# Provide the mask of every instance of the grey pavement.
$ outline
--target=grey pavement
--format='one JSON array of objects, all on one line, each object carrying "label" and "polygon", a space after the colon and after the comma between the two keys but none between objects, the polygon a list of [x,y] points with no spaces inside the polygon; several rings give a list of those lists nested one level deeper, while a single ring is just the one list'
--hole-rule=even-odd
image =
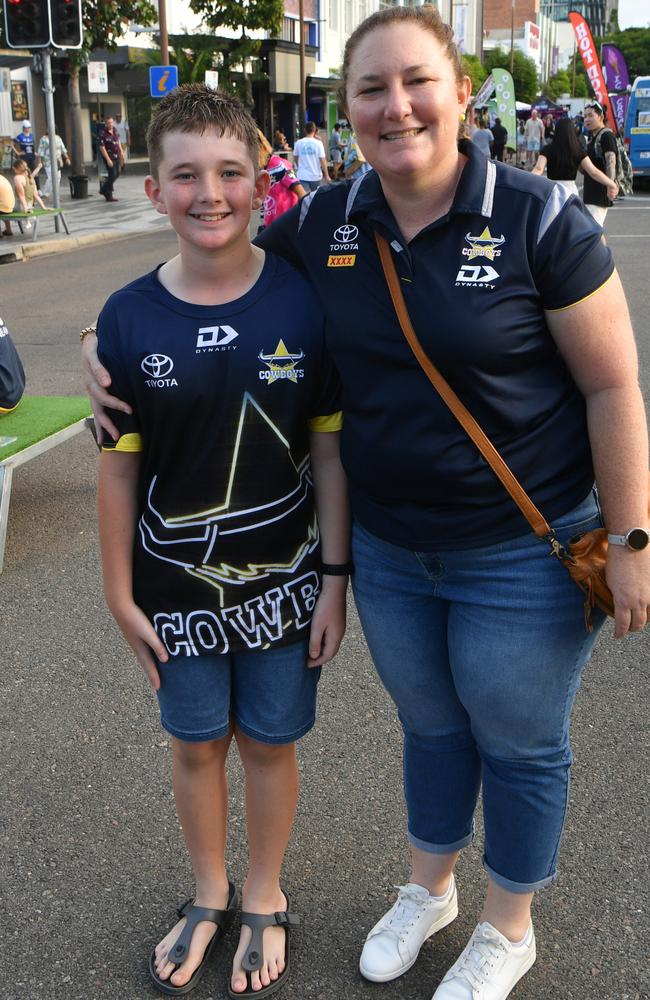
[{"label": "grey pavement", "polygon": [[[169,772],[169,740],[158,725],[155,701],[103,605],[94,515],[96,450],[86,434],[22,467],[15,475],[4,573],[0,577],[0,793],[0,938],[5,961],[0,988],[1,1000],[147,1000],[155,995],[145,972],[149,950],[172,921],[174,907],[192,893],[191,874],[174,811]],[[392,708],[373,671],[352,605],[342,653],[323,671],[316,728],[301,743],[302,798],[283,879],[305,923],[297,938],[290,982],[281,995],[288,1000],[426,1000],[463,946],[478,916],[485,881],[481,866],[481,823],[459,866],[460,918],[424,947],[417,965],[399,981],[381,986],[365,982],[356,970],[361,941],[390,899],[392,884],[405,882],[408,871],[400,772],[400,734]],[[513,994],[514,1000],[645,1000],[650,997],[648,895],[648,634],[616,643],[608,625],[579,693],[573,732],[575,767],[558,884],[540,894],[534,908],[539,960]],[[0,269],[0,311],[19,345],[32,393],[79,393],[77,335],[112,290],[174,253],[174,234],[156,221],[150,233],[70,252],[7,265]],[[650,249],[650,198],[641,196],[612,211],[607,229],[628,293],[639,339],[644,393],[650,388],[650,324],[647,308],[647,262]],[[232,805],[228,854],[231,877],[240,885],[247,865],[241,772],[234,752],[230,762]],[[199,1000],[222,1000],[236,935],[233,931],[194,995]],[[119,206],[78,203],[73,213],[92,212],[103,223],[128,201],[126,178],[118,183]]]}]

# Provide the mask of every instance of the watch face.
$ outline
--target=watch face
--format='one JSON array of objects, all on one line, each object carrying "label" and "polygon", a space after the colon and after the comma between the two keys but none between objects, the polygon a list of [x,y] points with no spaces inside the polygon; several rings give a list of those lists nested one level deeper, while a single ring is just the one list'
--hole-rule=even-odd
[{"label": "watch face", "polygon": [[648,545],[649,539],[648,532],[640,528],[636,528],[629,531],[626,537],[627,545],[632,549],[636,551],[643,550]]}]

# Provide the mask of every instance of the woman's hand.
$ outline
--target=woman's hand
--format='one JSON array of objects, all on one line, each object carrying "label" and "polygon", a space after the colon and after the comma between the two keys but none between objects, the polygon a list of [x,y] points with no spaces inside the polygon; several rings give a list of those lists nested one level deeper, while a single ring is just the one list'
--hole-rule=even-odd
[{"label": "woman's hand", "polygon": [[121,631],[145,673],[153,689],[157,691],[160,687],[160,679],[153,654],[162,662],[167,662],[169,654],[144,612],[133,601],[122,604],[114,605],[110,609]]},{"label": "woman's hand", "polygon": [[632,551],[622,546],[609,544],[606,568],[606,579],[614,598],[615,610],[615,638],[622,638],[628,633],[642,630],[648,621],[648,610],[650,606],[650,547],[638,552]]},{"label": "woman's hand", "polygon": [[308,667],[317,667],[326,663],[337,654],[346,628],[346,594],[348,577],[323,576],[321,594],[317,601],[312,618],[310,631]]},{"label": "woman's hand", "polygon": [[105,408],[116,409],[129,414],[133,411],[129,405],[106,391],[111,384],[111,375],[98,359],[97,348],[97,336],[93,333],[87,333],[84,338],[81,346],[83,383],[92,405],[97,435],[97,441],[100,448],[104,438],[104,429],[115,441],[120,437],[119,432],[107,414]]},{"label": "woman's hand", "polygon": [[606,187],[606,191],[608,199],[613,202],[617,199],[619,189],[616,183],[612,181]]}]

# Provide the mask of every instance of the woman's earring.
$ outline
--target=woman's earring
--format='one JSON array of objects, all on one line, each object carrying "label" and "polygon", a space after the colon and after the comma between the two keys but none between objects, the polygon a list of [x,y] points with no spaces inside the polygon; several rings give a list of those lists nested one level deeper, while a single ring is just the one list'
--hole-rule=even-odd
[{"label": "woman's earring", "polygon": [[464,111],[462,111],[459,116],[460,121],[463,122],[466,120],[466,115]]}]

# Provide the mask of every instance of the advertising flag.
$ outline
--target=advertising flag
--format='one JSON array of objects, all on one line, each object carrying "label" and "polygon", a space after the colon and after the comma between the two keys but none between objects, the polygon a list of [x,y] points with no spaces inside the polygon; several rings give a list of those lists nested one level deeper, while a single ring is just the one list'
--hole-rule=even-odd
[{"label": "advertising flag", "polygon": [[493,68],[492,73],[496,87],[497,112],[503,126],[507,129],[508,135],[506,146],[512,149],[516,149],[516,111],[514,85],[512,76],[507,70],[500,68]]},{"label": "advertising flag", "polygon": [[616,130],[616,123],[613,115],[601,66],[589,26],[583,16],[579,12],[569,11],[569,18],[573,26],[576,39],[577,46],[580,51],[590,83],[597,101],[606,108],[606,121],[612,129]]},{"label": "advertising flag", "polygon": [[625,93],[621,94],[610,94],[610,101],[613,109],[617,124],[620,128],[624,128],[628,105],[629,103],[629,94]]},{"label": "advertising flag", "polygon": [[623,54],[619,48],[613,44],[605,43],[602,47],[602,65],[605,79],[608,90],[616,92],[626,91],[630,83],[629,75],[625,59]]}]

